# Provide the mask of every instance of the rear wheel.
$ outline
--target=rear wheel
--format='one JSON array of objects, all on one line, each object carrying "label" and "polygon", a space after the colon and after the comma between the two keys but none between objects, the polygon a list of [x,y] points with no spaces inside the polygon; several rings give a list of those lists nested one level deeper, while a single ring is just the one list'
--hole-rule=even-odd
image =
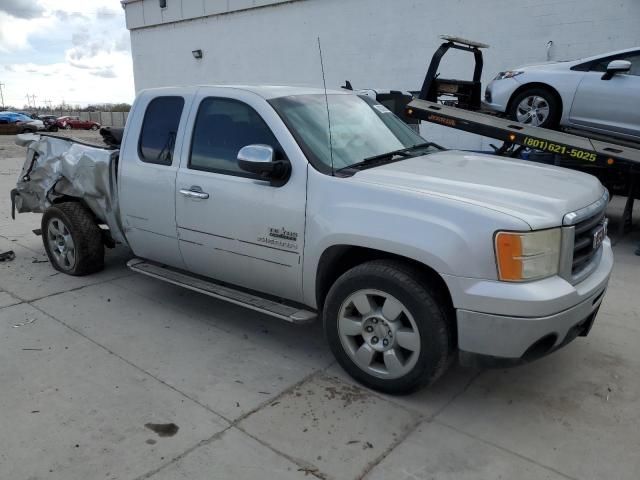
[{"label": "rear wheel", "polygon": [[324,328],[331,348],[340,365],[353,377],[368,387],[388,393],[397,394],[407,393],[434,382],[446,369],[451,351],[447,309],[437,292],[423,279],[419,271],[403,263],[392,261],[373,261],[355,267],[341,276],[329,290],[324,309]]},{"label": "rear wheel", "polygon": [[79,202],[64,202],[48,208],[43,215],[41,229],[45,250],[53,267],[62,272],[76,276],[81,276],[96,272],[102,269],[104,265],[104,247],[101,232],[91,212]]},{"label": "rear wheel", "polygon": [[73,127],[69,124],[68,124],[64,126],[65,130],[71,130],[72,128]]},{"label": "rear wheel", "polygon": [[544,88],[535,87],[527,89],[516,96],[511,102],[508,114],[511,119],[527,125],[549,128],[553,128],[559,125],[561,114],[561,110],[560,103],[552,92]]}]

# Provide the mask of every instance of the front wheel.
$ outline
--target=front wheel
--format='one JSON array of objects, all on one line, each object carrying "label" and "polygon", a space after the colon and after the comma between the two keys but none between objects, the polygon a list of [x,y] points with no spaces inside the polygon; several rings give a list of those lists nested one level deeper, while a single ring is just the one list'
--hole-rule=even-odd
[{"label": "front wheel", "polygon": [[386,393],[405,394],[436,381],[448,366],[451,349],[449,320],[447,308],[441,298],[416,269],[403,263],[392,261],[372,261],[355,267],[341,276],[330,289],[326,299],[324,311],[324,328],[331,348],[340,365],[353,377],[366,386]]},{"label": "front wheel", "polygon": [[95,125],[93,125],[89,128],[93,131],[95,131],[99,129],[99,126],[94,124]]},{"label": "front wheel", "polygon": [[49,207],[44,213],[41,226],[43,241],[46,253],[53,267],[62,272],[75,276],[81,276],[96,272],[102,269],[104,265],[104,246],[100,229],[96,223],[94,217],[85,206],[77,202],[64,202]]},{"label": "front wheel", "polygon": [[69,124],[68,124],[64,126],[64,129],[67,130],[71,130],[72,128],[73,127]]},{"label": "front wheel", "polygon": [[558,126],[561,115],[561,106],[555,95],[545,88],[536,88],[528,88],[519,94],[511,101],[508,115],[511,119],[523,124],[528,125],[546,128],[553,128]]}]

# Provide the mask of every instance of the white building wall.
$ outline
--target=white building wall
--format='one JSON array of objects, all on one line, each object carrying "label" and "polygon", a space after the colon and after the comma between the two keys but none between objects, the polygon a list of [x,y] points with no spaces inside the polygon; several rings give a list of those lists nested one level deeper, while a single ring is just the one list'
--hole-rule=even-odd
[{"label": "white building wall", "polygon": [[[136,89],[182,84],[252,84],[323,85],[316,38],[321,37],[328,87],[337,89],[348,78],[356,88],[385,88],[416,90],[420,88],[431,56],[440,43],[439,34],[456,35],[490,44],[491,48],[485,52],[484,84],[499,71],[528,63],[575,58],[640,45],[640,0],[292,0],[167,0],[167,8],[160,10],[157,0],[131,0],[125,5],[131,36]],[[423,125],[423,136],[449,147],[480,149],[489,146],[478,137],[433,125]],[[471,78],[473,66],[473,56],[451,50],[441,65],[442,76],[453,78]],[[200,60],[194,59],[191,52],[200,48],[205,56]],[[547,52],[548,41],[554,42]]]}]

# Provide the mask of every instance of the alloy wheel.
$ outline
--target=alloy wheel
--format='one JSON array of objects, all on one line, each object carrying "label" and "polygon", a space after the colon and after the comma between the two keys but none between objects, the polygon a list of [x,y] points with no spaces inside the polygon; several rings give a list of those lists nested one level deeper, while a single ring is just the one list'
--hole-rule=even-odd
[{"label": "alloy wheel", "polygon": [[340,308],[338,320],[339,337],[346,353],[357,366],[365,372],[378,378],[391,379],[399,378],[410,372],[417,362],[421,348],[421,339],[416,323],[408,309],[397,299],[388,293],[377,290],[359,290],[348,296]]},{"label": "alloy wheel", "polygon": [[75,266],[76,260],[76,253],[75,244],[69,230],[62,220],[56,218],[52,218],[49,223],[47,230],[47,240],[50,251],[56,260],[56,263],[64,270],[71,270]]},{"label": "alloy wheel", "polygon": [[546,99],[540,96],[533,95],[524,98],[518,105],[516,112],[516,117],[518,122],[534,126],[539,126],[544,124],[548,120],[550,113],[550,106]]}]

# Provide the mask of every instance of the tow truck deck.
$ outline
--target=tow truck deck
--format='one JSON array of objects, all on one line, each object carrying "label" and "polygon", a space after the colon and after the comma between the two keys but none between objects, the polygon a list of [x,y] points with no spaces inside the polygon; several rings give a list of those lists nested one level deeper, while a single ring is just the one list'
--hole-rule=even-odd
[{"label": "tow truck deck", "polygon": [[[559,131],[522,124],[512,120],[500,117],[494,112],[483,110],[481,77],[483,68],[483,50],[490,47],[486,44],[454,36],[442,35],[444,41],[433,55],[420,91],[403,92],[398,90],[382,91],[369,89],[359,90],[358,94],[371,96],[386,106],[413,128],[419,129],[420,120],[502,141],[502,147],[494,147],[494,154],[538,161],[589,173],[597,177],[612,194],[628,196],[619,230],[620,234],[631,230],[634,200],[640,197],[640,144],[586,131]],[[444,56],[452,49],[473,54],[475,64],[472,80],[442,78],[439,73],[440,64]],[[354,90],[348,81],[343,88]]]}]

